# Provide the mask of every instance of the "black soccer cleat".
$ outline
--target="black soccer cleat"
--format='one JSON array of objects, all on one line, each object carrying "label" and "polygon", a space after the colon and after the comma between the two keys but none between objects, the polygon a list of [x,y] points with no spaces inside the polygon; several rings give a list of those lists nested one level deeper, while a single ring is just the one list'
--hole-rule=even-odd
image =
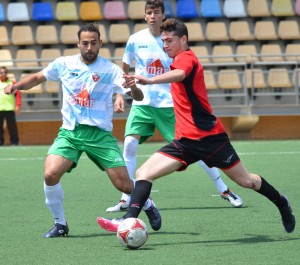
[{"label": "black soccer cleat", "polygon": [[284,206],[279,208],[280,213],[282,218],[282,222],[285,230],[287,233],[291,233],[294,231],[296,222],[295,219],[292,209],[286,196],[282,195],[281,194],[282,199],[285,203],[285,205]]},{"label": "black soccer cleat", "polygon": [[63,236],[68,235],[69,229],[67,224],[65,225],[60,224],[56,223],[48,232],[44,234],[44,238],[50,238]]},{"label": "black soccer cleat", "polygon": [[149,209],[145,210],[145,212],[149,220],[149,222],[151,226],[154,231],[158,231],[161,227],[161,216],[158,210],[153,203],[152,205]]}]

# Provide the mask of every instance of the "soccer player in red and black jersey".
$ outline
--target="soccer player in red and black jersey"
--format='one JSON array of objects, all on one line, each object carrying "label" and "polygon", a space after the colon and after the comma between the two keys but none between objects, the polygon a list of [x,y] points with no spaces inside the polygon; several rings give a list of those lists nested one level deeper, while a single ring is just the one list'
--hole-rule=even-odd
[{"label": "soccer player in red and black jersey", "polygon": [[220,168],[225,174],[242,187],[252,189],[266,197],[278,207],[284,228],[287,233],[293,232],[295,227],[295,218],[287,197],[281,194],[261,176],[247,171],[235,150],[231,144],[223,125],[219,119],[213,115],[211,106],[208,99],[204,78],[203,67],[194,53],[188,48],[188,32],[184,23],[177,19],[168,19],[161,24],[162,37],[165,52],[172,58],[171,71],[151,78],[138,75],[132,77],[132,82],[143,84],[171,83],[171,91],[174,103],[174,109],[176,117],[176,132],[175,139],[152,155],[136,172],[136,182],[129,207],[128,212],[121,218],[111,220],[102,218],[102,227],[107,230],[114,231],[122,220],[131,217],[137,217],[150,194],[153,181],[172,172],[184,170],[193,163],[202,159],[210,167]]}]

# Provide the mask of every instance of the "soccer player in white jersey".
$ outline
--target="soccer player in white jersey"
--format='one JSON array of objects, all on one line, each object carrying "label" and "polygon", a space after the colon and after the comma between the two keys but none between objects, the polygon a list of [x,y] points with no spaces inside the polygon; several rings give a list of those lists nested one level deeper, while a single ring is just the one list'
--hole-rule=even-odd
[{"label": "soccer player in white jersey", "polygon": [[[133,101],[132,106],[126,124],[124,147],[123,155],[125,160],[130,177],[134,179],[136,167],[136,156],[138,145],[143,143],[149,137],[153,136],[155,128],[158,129],[166,141],[170,142],[173,140],[175,132],[175,118],[172,99],[170,91],[170,84],[154,84],[141,86],[144,96],[143,101]],[[122,66],[124,72],[128,74],[132,62],[135,61],[135,74],[145,76],[149,78],[169,71],[172,60],[163,50],[163,43],[161,39],[160,26],[165,17],[164,10],[164,5],[162,0],[147,0],[145,4],[145,21],[147,22],[148,28],[131,35],[126,45]],[[223,181],[217,168],[210,168],[202,161],[198,162],[214,182],[221,198],[228,200],[234,207],[241,207],[243,203],[241,198],[232,192]],[[120,201],[115,205],[105,210],[108,212],[116,212],[128,209],[130,198],[128,195],[123,193]],[[124,103],[122,95],[117,95],[117,99],[115,102],[115,109],[118,113],[124,111]]]},{"label": "soccer player in white jersey", "polygon": [[[123,78],[123,73],[120,67],[103,58],[98,55],[102,43],[98,26],[94,24],[89,24],[82,27],[79,31],[77,44],[80,54],[58,58],[41,71],[31,75],[15,84],[11,84],[5,88],[5,94],[14,94],[19,90],[27,90],[47,80],[58,81],[62,82],[63,101],[62,108],[63,123],[54,142],[48,151],[45,162],[44,179],[44,189],[47,205],[54,219],[54,226],[43,236],[48,238],[68,235],[69,230],[64,213],[64,193],[60,181],[65,172],[70,172],[77,166],[80,156],[84,151],[100,170],[105,171],[115,187],[122,192],[131,193],[134,185],[128,174],[122,154],[116,140],[112,135],[113,99],[113,93],[127,93],[135,100],[143,100],[143,92],[134,85],[128,86],[127,80]],[[150,198],[144,208],[153,229],[158,230],[161,224],[160,215],[153,202]]]}]

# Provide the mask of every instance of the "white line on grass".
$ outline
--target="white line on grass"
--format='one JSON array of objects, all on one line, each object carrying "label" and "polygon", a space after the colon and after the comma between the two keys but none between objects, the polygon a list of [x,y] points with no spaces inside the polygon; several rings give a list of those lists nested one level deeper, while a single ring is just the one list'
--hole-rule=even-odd
[{"label": "white line on grass", "polygon": [[[238,153],[238,155],[242,156],[246,156],[263,155],[296,155],[300,154],[300,151],[289,151],[287,152],[252,152],[242,153]],[[27,157],[15,158],[12,157],[8,158],[0,158],[0,161],[30,161],[39,160],[43,160],[46,158],[44,157]],[[151,156],[146,154],[144,155],[137,155],[137,157],[142,158],[146,158]],[[85,159],[88,157],[84,155],[80,158]]]}]

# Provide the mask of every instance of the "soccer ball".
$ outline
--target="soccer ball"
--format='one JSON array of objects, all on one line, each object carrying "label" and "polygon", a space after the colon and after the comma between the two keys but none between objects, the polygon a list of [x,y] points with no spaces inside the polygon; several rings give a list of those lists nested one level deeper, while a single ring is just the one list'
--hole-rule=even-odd
[{"label": "soccer ball", "polygon": [[127,218],[118,226],[117,235],[118,239],[122,246],[124,246],[130,249],[136,249],[144,245],[148,238],[148,233],[146,225],[143,221],[137,218]]}]

